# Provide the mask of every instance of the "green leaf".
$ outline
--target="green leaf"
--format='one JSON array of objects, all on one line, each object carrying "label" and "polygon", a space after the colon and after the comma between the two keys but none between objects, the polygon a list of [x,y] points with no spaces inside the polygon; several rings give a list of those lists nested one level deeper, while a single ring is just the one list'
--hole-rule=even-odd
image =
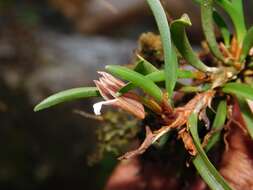
[{"label": "green leaf", "polygon": [[178,78],[184,79],[189,78],[198,78],[198,76],[196,75],[199,75],[195,72],[194,74],[194,72],[189,70],[180,69],[176,72],[178,72]]},{"label": "green leaf", "polygon": [[222,37],[224,41],[225,46],[228,47],[230,46],[230,32],[228,27],[225,21],[224,20],[216,10],[214,10],[213,13],[213,17],[214,21],[218,27],[221,33]]},{"label": "green leaf", "polygon": [[[156,67],[139,55],[137,55],[139,59],[139,60],[136,65],[134,69],[134,71],[135,71],[143,75],[147,75],[153,72],[159,72],[159,71]],[[132,83],[133,82],[128,82],[127,84],[118,91],[117,96],[120,96],[125,93],[131,90],[137,86]]]},{"label": "green leaf", "polygon": [[190,131],[193,138],[194,144],[198,152],[198,155],[193,159],[193,163],[196,168],[203,179],[208,185],[212,190],[232,190],[224,179],[219,173],[209,160],[202,147],[201,144],[198,133],[198,129],[197,124],[198,122],[196,113],[192,113],[188,120],[188,121],[187,125]]},{"label": "green leaf", "polygon": [[177,71],[178,65],[177,56],[172,46],[171,40],[171,36],[169,26],[165,12],[159,0],[147,0],[148,4],[150,7],[152,11],[159,29],[160,34],[162,42],[164,55],[165,69],[165,81],[166,89],[170,98],[172,97],[174,88],[177,80]]},{"label": "green leaf", "polygon": [[224,127],[226,119],[227,113],[227,107],[226,100],[225,102],[224,100],[219,103],[217,110],[212,127],[212,129],[214,132],[214,133],[209,140],[205,148],[206,153],[207,152],[219,141],[220,137],[221,129]]},{"label": "green leaf", "polygon": [[215,0],[215,4],[216,3],[224,9],[230,17],[232,21],[236,31],[237,39],[240,42],[238,43],[242,43],[243,40],[247,30],[246,29],[245,21],[244,17],[243,4],[242,0],[228,1],[230,0]]},{"label": "green leaf", "polygon": [[196,169],[202,178],[205,182],[206,183],[207,183],[210,188],[210,189],[215,190],[224,190],[224,188],[220,187],[220,185],[215,179],[207,166],[201,156],[196,156],[192,161]]},{"label": "green leaf", "polygon": [[137,63],[134,69],[137,72],[141,74],[146,75],[156,71],[159,71],[156,67],[146,60],[140,56],[137,57],[140,59]]},{"label": "green leaf", "polygon": [[129,82],[119,90],[116,95],[119,96],[123,95],[124,94],[137,87],[137,86],[132,83],[133,82]]},{"label": "green leaf", "polygon": [[240,59],[242,61],[246,58],[250,50],[253,46],[253,25],[248,31],[243,41],[242,52]]},{"label": "green leaf", "polygon": [[[222,36],[225,44],[225,46],[229,47],[230,43],[230,32],[228,27],[226,23],[222,17],[220,15],[214,8],[213,11],[213,19],[216,24],[220,30]],[[193,0],[197,3],[201,5],[204,1],[205,0]]]},{"label": "green leaf", "polygon": [[81,87],[79,88],[75,88],[63,91],[50,96],[38,104],[34,109],[35,112],[38,111],[48,108],[61,103],[78,99],[92,97],[100,96],[98,89],[95,87]]},{"label": "green leaf", "polygon": [[187,26],[191,26],[191,23],[189,18],[187,14],[184,14],[181,18],[173,21],[171,25],[171,33],[173,41],[176,47],[183,57],[194,67],[204,72],[213,72],[215,68],[211,68],[205,65],[197,56],[193,50],[190,44],[185,31],[185,27]]},{"label": "green leaf", "polygon": [[203,0],[201,3],[201,20],[202,26],[204,33],[206,39],[208,44],[211,51],[215,57],[222,61],[224,61],[223,55],[222,54],[219,49],[218,45],[216,41],[216,37],[214,32],[213,17],[213,0]]},{"label": "green leaf", "polygon": [[253,88],[250,86],[246,84],[236,83],[230,82],[232,83],[229,83],[225,84],[223,88],[222,89],[223,92],[231,94],[236,94],[234,95],[240,96],[247,99],[253,100]]},{"label": "green leaf", "polygon": [[211,85],[207,83],[206,84],[198,86],[189,86],[191,85],[183,86],[183,87],[179,89],[179,91],[188,93],[195,92],[201,92],[209,90],[211,87]]},{"label": "green leaf", "polygon": [[152,96],[158,101],[160,102],[161,101],[163,96],[162,93],[161,89],[151,80],[147,78],[141,74],[128,68],[116,65],[110,65],[106,66],[106,70],[107,70],[111,73],[123,79],[131,82],[135,85],[141,88],[148,94]]},{"label": "green leaf", "polygon": [[[147,75],[145,76],[154,82],[161,82],[165,80],[165,74],[164,70],[159,70],[161,71],[154,72]],[[189,70],[185,70],[179,69],[177,71],[178,78],[195,78],[197,77],[196,74]]]},{"label": "green leaf", "polygon": [[247,102],[246,101],[246,100],[239,96],[237,96],[241,112],[246,125],[248,131],[250,136],[251,136],[252,139],[253,137],[253,115],[249,107]]},{"label": "green leaf", "polygon": [[[150,73],[144,77],[147,78],[153,81],[154,82],[161,82],[165,81],[165,74],[164,70],[161,70]],[[191,71],[187,70],[183,70],[179,69],[178,72],[178,78],[195,78],[198,76]],[[135,88],[137,86],[132,83],[133,82],[128,82],[127,85],[126,85],[119,90],[118,96],[119,96]]]},{"label": "green leaf", "polygon": [[253,62],[251,62],[246,66],[249,68],[253,68]]}]

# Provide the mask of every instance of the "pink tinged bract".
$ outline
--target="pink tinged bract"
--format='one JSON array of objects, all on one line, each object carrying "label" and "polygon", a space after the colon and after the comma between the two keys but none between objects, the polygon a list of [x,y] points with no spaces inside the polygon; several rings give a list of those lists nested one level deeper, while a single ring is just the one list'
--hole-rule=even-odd
[{"label": "pink tinged bract", "polygon": [[249,107],[252,113],[253,113],[253,101],[251,100],[247,100]]},{"label": "pink tinged bract", "polygon": [[120,88],[121,88],[126,85],[125,84],[124,82],[120,80],[105,72],[97,72],[102,76],[98,79],[100,80],[95,80],[94,82],[99,91],[101,95],[104,99],[105,101],[98,102],[93,105],[94,113],[97,115],[101,115],[101,110],[103,105],[111,105],[122,109],[130,113],[140,119],[144,119],[145,117],[145,111],[143,106],[139,101],[139,97],[135,94],[130,92],[126,93],[119,97],[116,94]]}]

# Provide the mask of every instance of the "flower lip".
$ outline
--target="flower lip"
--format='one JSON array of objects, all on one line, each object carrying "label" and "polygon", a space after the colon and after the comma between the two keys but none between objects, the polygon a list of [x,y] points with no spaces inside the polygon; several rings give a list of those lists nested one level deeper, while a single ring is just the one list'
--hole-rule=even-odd
[{"label": "flower lip", "polygon": [[95,115],[101,115],[101,110],[103,105],[109,105],[114,103],[116,103],[114,102],[118,100],[114,99],[113,100],[101,101],[94,104],[93,107]]}]

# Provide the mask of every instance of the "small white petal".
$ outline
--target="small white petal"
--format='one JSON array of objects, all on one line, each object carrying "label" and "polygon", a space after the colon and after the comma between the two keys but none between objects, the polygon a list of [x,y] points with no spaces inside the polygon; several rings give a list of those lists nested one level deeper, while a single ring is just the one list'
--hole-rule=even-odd
[{"label": "small white petal", "polygon": [[109,105],[113,104],[118,100],[114,99],[112,100],[98,102],[93,105],[93,108],[95,115],[101,115],[101,110],[103,105]]},{"label": "small white petal", "polygon": [[104,102],[98,102],[99,103],[95,103],[93,106],[93,108],[95,115],[101,115],[101,111],[103,103]]}]

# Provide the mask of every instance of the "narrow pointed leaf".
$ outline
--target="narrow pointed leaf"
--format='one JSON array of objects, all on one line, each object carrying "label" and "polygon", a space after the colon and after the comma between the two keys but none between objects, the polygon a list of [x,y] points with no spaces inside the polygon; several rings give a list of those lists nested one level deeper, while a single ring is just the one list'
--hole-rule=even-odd
[{"label": "narrow pointed leaf", "polygon": [[137,63],[134,69],[134,71],[135,71],[143,75],[146,75],[156,71],[159,71],[156,67],[146,60],[140,56],[138,56],[140,60]]},{"label": "narrow pointed leaf", "polygon": [[252,139],[253,137],[253,115],[245,99],[239,96],[237,96],[241,112],[246,125],[248,131],[250,136],[251,136]]},{"label": "narrow pointed leaf", "polygon": [[230,46],[230,32],[228,27],[225,21],[224,20],[217,11],[214,10],[213,13],[213,17],[214,21],[218,27],[221,33],[222,37],[224,41],[225,46],[228,47]]},{"label": "narrow pointed leaf", "polygon": [[142,89],[148,94],[154,97],[157,101],[161,101],[162,99],[162,92],[158,86],[151,80],[147,78],[145,78],[145,76],[137,72],[132,70],[125,67],[120,66],[116,65],[110,65],[106,66],[106,70],[107,70],[114,75],[123,79],[131,82]]},{"label": "narrow pointed leaf", "polygon": [[203,179],[208,185],[212,190],[232,190],[224,179],[219,173],[209,160],[202,147],[201,144],[198,133],[198,129],[197,124],[198,122],[196,113],[193,113],[190,117],[187,124],[193,138],[194,144],[198,152],[198,155],[194,158],[193,163],[196,168]]},{"label": "narrow pointed leaf", "polygon": [[39,111],[53,106],[61,103],[78,99],[100,96],[98,89],[95,87],[79,87],[81,88],[76,88],[63,91],[50,96],[38,104],[34,109],[34,111]]},{"label": "narrow pointed leaf", "polygon": [[202,26],[204,33],[206,39],[208,44],[211,51],[215,57],[222,61],[224,61],[223,55],[222,54],[219,49],[216,39],[213,22],[213,0],[203,0],[201,3],[201,20]]},{"label": "narrow pointed leaf", "polygon": [[250,86],[246,84],[236,83],[230,82],[232,83],[229,83],[225,84],[223,88],[222,89],[223,92],[236,95],[240,96],[247,99],[253,100],[253,88]]},{"label": "narrow pointed leaf", "polygon": [[236,31],[237,40],[238,40],[241,44],[247,31],[246,28],[244,16],[243,4],[242,0],[231,1],[227,0],[215,0],[215,4],[216,3],[225,10],[230,17],[232,21]]},{"label": "narrow pointed leaf", "polygon": [[189,18],[187,14],[184,14],[181,18],[176,20],[172,22],[171,27],[171,33],[173,41],[176,47],[183,57],[194,67],[204,72],[211,72],[215,71],[211,68],[205,65],[197,56],[193,50],[190,44],[185,31],[185,27],[187,26],[191,26],[191,23]]},{"label": "narrow pointed leaf", "polygon": [[[153,65],[142,57],[138,55],[137,55],[139,59],[139,60],[136,65],[134,69],[134,71],[135,71],[143,75],[144,75],[148,76],[147,75],[152,73],[155,72],[159,72],[159,70]],[[120,96],[125,93],[136,87],[132,82],[128,82],[125,86],[120,89],[117,95]],[[155,82],[154,80],[153,82]]]},{"label": "narrow pointed leaf", "polygon": [[192,160],[194,161],[192,161],[195,167],[199,174],[205,182],[210,188],[210,189],[215,190],[224,190],[224,188],[220,187],[220,185],[215,179],[207,166],[204,161],[202,157],[201,156],[197,156]]},{"label": "narrow pointed leaf", "polygon": [[194,73],[195,72],[188,70],[180,69],[176,72],[178,73],[178,78],[198,78],[198,74],[196,72]]},{"label": "narrow pointed leaf", "polygon": [[[161,82],[165,80],[165,74],[164,70],[159,70],[161,71],[157,71],[149,74],[144,77],[146,77],[153,81],[154,82]],[[193,72],[189,70],[178,69],[177,72],[178,78],[196,78],[197,76],[198,75]]]},{"label": "narrow pointed leaf", "polygon": [[[153,81],[154,82],[161,82],[165,81],[165,74],[164,70],[159,70],[161,71],[156,71],[149,74],[144,77],[147,78]],[[178,78],[196,78],[197,76],[197,74],[196,74],[191,71],[187,70],[183,70],[179,69],[178,72]],[[128,82],[127,85],[126,85],[119,90],[119,94],[117,95],[121,96],[120,95],[125,93],[135,88],[137,86],[132,83],[133,82]]]},{"label": "narrow pointed leaf", "polygon": [[150,7],[152,11],[159,29],[160,34],[162,42],[164,55],[165,69],[165,81],[166,87],[169,97],[172,97],[174,88],[177,80],[177,73],[178,63],[176,54],[172,47],[170,30],[166,15],[164,10],[161,4],[160,0],[147,0],[148,4]]},{"label": "narrow pointed leaf", "polygon": [[198,86],[189,86],[191,85],[183,86],[183,87],[179,89],[179,91],[188,93],[195,92],[201,92],[209,90],[211,87],[211,85],[207,83],[206,84]]},{"label": "narrow pointed leaf", "polygon": [[246,58],[250,50],[253,46],[253,25],[248,31],[243,41],[242,53],[240,59],[242,61]]},{"label": "narrow pointed leaf", "polygon": [[221,129],[224,127],[226,119],[227,113],[227,106],[226,101],[221,101],[218,106],[217,110],[212,127],[212,130],[216,130],[216,131],[209,140],[207,146],[206,144],[205,151],[207,152],[219,141],[220,137]]}]

